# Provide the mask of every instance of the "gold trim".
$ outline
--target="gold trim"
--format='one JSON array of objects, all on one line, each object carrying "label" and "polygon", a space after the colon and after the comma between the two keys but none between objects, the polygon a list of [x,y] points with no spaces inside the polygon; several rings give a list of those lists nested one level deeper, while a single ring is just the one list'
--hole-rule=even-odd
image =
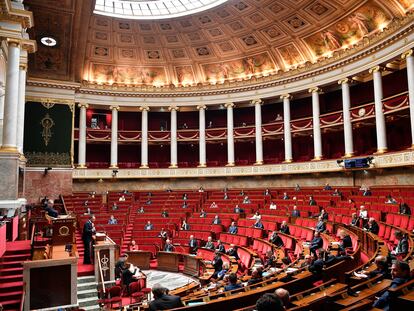
[{"label": "gold trim", "polygon": [[252,101],[251,99],[251,104],[256,105],[257,104],[261,105],[265,102],[261,99],[253,99]]},{"label": "gold trim", "polygon": [[0,153],[19,153],[18,149],[17,147],[9,146],[1,146],[0,149]]},{"label": "gold trim", "polygon": [[208,109],[207,108],[207,106],[205,105],[197,105],[196,109],[197,107],[197,110],[205,109],[204,110]]},{"label": "gold trim", "polygon": [[228,167],[232,167],[235,166],[235,163],[233,162],[229,162],[224,166]]},{"label": "gold trim", "polygon": [[147,165],[142,165],[138,168],[143,169],[147,169],[150,167]]},{"label": "gold trim", "polygon": [[79,103],[78,106],[80,108],[85,107],[87,109],[89,106],[89,104],[85,103]]},{"label": "gold trim", "polygon": [[235,106],[235,104],[233,103],[225,103],[224,106],[226,108],[234,108]]},{"label": "gold trim", "polygon": [[316,93],[320,93],[322,90],[318,87],[312,87],[308,89],[308,93],[313,93],[311,94]]},{"label": "gold trim", "polygon": [[168,109],[168,111],[171,111],[169,112],[173,111],[173,110],[178,112],[180,108],[176,106],[169,106]]},{"label": "gold trim", "polygon": [[354,152],[350,152],[352,153],[344,153],[346,154],[342,157],[345,158],[350,158],[354,156]]},{"label": "gold trim", "polygon": [[168,167],[171,168],[178,168],[178,165],[176,164],[172,164]]},{"label": "gold trim", "polygon": [[294,97],[290,94],[282,94],[280,97],[280,99],[284,100],[285,99],[289,99],[289,100],[293,98]]},{"label": "gold trim", "polygon": [[141,106],[139,107],[139,111],[142,111],[140,112],[145,111],[150,111],[150,108],[147,106]]},{"label": "gold trim", "polygon": [[292,163],[293,161],[293,159],[286,159],[282,162],[285,163]]},{"label": "gold trim", "polygon": [[207,167],[206,163],[201,163],[196,167],[200,168],[204,168]]},{"label": "gold trim", "polygon": [[85,169],[88,167],[84,164],[79,164],[75,167],[81,169]]},{"label": "gold trim", "polygon": [[344,79],[340,79],[338,82],[339,85],[348,84],[349,84],[351,80],[348,78],[342,78]]},{"label": "gold trim", "polygon": [[401,57],[403,60],[407,58],[408,57],[413,55],[413,50],[411,49],[402,53]]},{"label": "gold trim", "polygon": [[319,161],[323,160],[323,156],[316,156],[318,157],[314,157],[311,161]]},{"label": "gold trim", "polygon": [[115,110],[119,111],[120,109],[120,107],[116,105],[112,105],[114,106],[110,106],[109,109],[111,110]]},{"label": "gold trim", "polygon": [[252,165],[258,166],[259,165],[263,165],[263,161],[257,161]]},{"label": "gold trim", "polygon": [[118,168],[117,164],[113,165],[111,165],[110,164],[109,169],[118,169],[119,167]]},{"label": "gold trim", "polygon": [[8,44],[8,45],[16,47],[19,47],[22,41],[21,39],[15,38],[7,38],[6,40]]},{"label": "gold trim", "polygon": [[387,152],[388,150],[388,148],[378,148],[376,152],[373,154],[383,154]]},{"label": "gold trim", "polygon": [[376,66],[375,66],[370,69],[369,68],[369,73],[372,74],[376,72],[380,72],[383,71],[383,67],[382,67],[378,65]]}]

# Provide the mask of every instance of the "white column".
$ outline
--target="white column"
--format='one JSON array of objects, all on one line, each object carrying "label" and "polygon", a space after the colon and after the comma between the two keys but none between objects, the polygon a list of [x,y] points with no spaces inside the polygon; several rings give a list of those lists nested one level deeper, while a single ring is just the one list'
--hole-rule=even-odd
[{"label": "white column", "polygon": [[382,80],[381,67],[380,66],[376,66],[368,71],[373,75],[374,88],[375,110],[376,127],[377,141],[377,153],[383,153],[387,151],[386,127],[385,118],[383,111],[383,102],[382,104],[383,94]]},{"label": "white column", "polygon": [[141,119],[141,164],[140,168],[148,168],[148,118],[148,114],[149,108],[147,107],[140,107],[140,111],[142,112]]},{"label": "white column", "polygon": [[88,104],[82,103],[77,106],[80,108],[79,123],[79,131],[78,152],[78,168],[86,168],[86,127],[87,129],[86,122],[86,111],[88,107]]},{"label": "white column", "polygon": [[414,61],[413,50],[409,50],[404,53],[403,52],[402,58],[406,60],[408,82],[409,100],[411,127],[412,147],[413,150],[414,148]]},{"label": "white column", "polygon": [[118,166],[118,114],[119,106],[109,106],[112,111],[112,115],[111,134],[111,151],[110,168],[117,168]]},{"label": "white column", "polygon": [[261,106],[263,102],[262,100],[258,99],[252,101],[252,102],[255,106],[255,137],[256,157],[256,161],[255,165],[262,165],[263,163],[263,152],[262,131],[262,123]]},{"label": "white column", "polygon": [[20,51],[19,43],[12,40],[8,40],[8,57],[6,73],[6,80],[5,95],[4,108],[3,131],[3,135],[2,148],[4,151],[17,152],[17,117],[19,82],[19,73]]},{"label": "white column", "polygon": [[198,167],[206,167],[206,139],[205,118],[205,114],[206,106],[204,105],[201,105],[196,107],[199,111],[199,163]]},{"label": "white column", "polygon": [[290,94],[285,94],[281,96],[281,99],[283,99],[283,111],[284,119],[283,117],[284,125],[284,141],[285,157],[285,161],[283,162],[289,163],[293,161],[292,148],[291,123],[290,125],[291,120],[290,107],[290,99],[292,98]]},{"label": "white column", "polygon": [[228,103],[224,105],[227,109],[227,155],[228,161],[227,166],[233,166],[235,165],[234,146],[234,133],[233,112],[233,107],[236,106],[232,103]]},{"label": "white column", "polygon": [[26,86],[26,82],[27,64],[21,64],[19,70],[19,92],[18,97],[17,120],[17,146],[19,153],[23,154],[24,132],[25,110],[25,98]]},{"label": "white column", "polygon": [[342,88],[343,115],[344,133],[344,137],[345,153],[344,157],[352,157],[354,153],[353,138],[351,118],[351,113],[350,111],[351,107],[350,90],[349,86],[350,80],[347,78],[338,81]]},{"label": "white column", "polygon": [[314,151],[314,159],[312,160],[321,160],[323,156],[322,153],[322,141],[321,136],[320,121],[320,117],[319,96],[320,88],[316,87],[314,87],[309,89],[309,92],[312,93],[312,100],[313,122],[313,129]]},{"label": "white column", "polygon": [[180,109],[177,107],[169,107],[169,109],[171,113],[171,125],[170,136],[171,134],[170,141],[170,168],[177,168],[178,166],[177,145],[177,111]]}]

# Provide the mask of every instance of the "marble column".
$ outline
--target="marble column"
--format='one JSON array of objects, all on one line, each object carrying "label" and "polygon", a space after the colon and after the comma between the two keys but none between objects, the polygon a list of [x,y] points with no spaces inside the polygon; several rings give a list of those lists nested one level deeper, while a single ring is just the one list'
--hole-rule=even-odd
[{"label": "marble column", "polygon": [[175,107],[172,106],[168,108],[171,113],[171,119],[170,140],[170,168],[177,168],[178,166],[177,144],[177,112],[180,108],[173,106]]},{"label": "marble column", "polygon": [[78,168],[86,168],[86,127],[87,129],[86,122],[86,111],[88,107],[88,104],[82,103],[81,103],[77,106],[80,108],[79,123],[79,133],[78,154]]},{"label": "marble column", "polygon": [[148,119],[148,115],[149,107],[140,107],[141,115],[141,164],[140,168],[148,168]]},{"label": "marble column", "polygon": [[386,153],[387,149],[386,127],[385,118],[383,110],[383,105],[382,101],[383,97],[382,76],[381,72],[382,68],[379,66],[375,66],[368,71],[373,75],[374,89],[375,111],[376,130],[377,138],[377,153]]},{"label": "marble column", "polygon": [[19,73],[19,92],[18,97],[17,120],[17,147],[20,154],[23,154],[24,134],[25,109],[25,100],[26,84],[27,64],[20,64]]},{"label": "marble column", "polygon": [[228,103],[224,105],[227,109],[227,157],[228,161],[227,166],[233,166],[235,165],[234,146],[234,128],[233,113],[233,109],[235,105],[232,103]]},{"label": "marble column", "polygon": [[196,107],[199,111],[199,163],[198,167],[206,167],[206,137],[205,118],[205,114],[206,106],[204,105],[200,105]]},{"label": "marble column", "polygon": [[321,160],[323,156],[322,151],[322,143],[320,123],[320,117],[319,94],[321,90],[321,89],[317,87],[314,87],[309,89],[309,93],[313,94],[312,95],[312,101],[313,123],[313,130],[314,152],[314,159],[312,160]]},{"label": "marble column", "polygon": [[402,54],[402,58],[406,60],[408,84],[409,100],[411,127],[412,147],[413,150],[414,148],[414,61],[413,50],[411,49]]},{"label": "marble column", "polygon": [[2,150],[8,152],[18,152],[17,147],[17,115],[19,99],[19,77],[20,49],[20,45],[18,41],[8,39],[8,57],[6,73],[6,80],[5,93],[4,108],[3,133]]},{"label": "marble column", "polygon": [[112,115],[111,134],[111,153],[110,164],[110,168],[118,168],[118,114],[119,106],[109,106],[112,111]]},{"label": "marble column", "polygon": [[256,161],[255,165],[262,165],[263,163],[263,151],[262,130],[262,123],[261,106],[263,102],[261,99],[257,99],[252,101],[255,107],[255,145],[256,157]]},{"label": "marble column", "polygon": [[344,157],[351,157],[354,155],[353,136],[351,118],[351,108],[350,87],[349,89],[350,80],[347,78],[339,80],[337,84],[340,84],[342,89],[343,116],[344,132],[344,137],[345,153]]},{"label": "marble column", "polygon": [[290,121],[291,123],[290,103],[290,99],[293,97],[289,94],[285,94],[280,97],[283,101],[283,112],[284,118],[283,116],[284,126],[284,139],[285,159],[284,163],[289,163],[293,161],[292,148],[292,143],[291,126]]}]

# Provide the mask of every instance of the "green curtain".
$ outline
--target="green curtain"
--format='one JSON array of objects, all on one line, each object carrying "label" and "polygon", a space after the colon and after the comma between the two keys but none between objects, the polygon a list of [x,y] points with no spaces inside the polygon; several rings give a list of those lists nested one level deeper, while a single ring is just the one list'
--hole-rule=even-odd
[{"label": "green curtain", "polygon": [[37,102],[27,102],[25,109],[24,152],[28,161],[27,166],[71,166],[72,118],[72,113],[71,106],[64,104],[56,104],[50,103],[44,104]]}]

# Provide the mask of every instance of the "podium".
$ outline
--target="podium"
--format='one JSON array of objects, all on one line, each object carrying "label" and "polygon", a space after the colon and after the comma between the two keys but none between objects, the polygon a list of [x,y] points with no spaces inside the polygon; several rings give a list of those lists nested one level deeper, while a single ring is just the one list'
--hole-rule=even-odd
[{"label": "podium", "polygon": [[99,280],[98,283],[106,283],[115,282],[115,254],[117,247],[116,243],[111,239],[103,233],[96,233],[96,241],[94,247],[95,280]]},{"label": "podium", "polygon": [[159,251],[157,254],[158,268],[159,270],[163,270],[173,272],[178,272],[179,270],[179,259],[180,253]]},{"label": "podium", "polygon": [[76,243],[75,234],[76,226],[75,228],[76,219],[72,217],[59,216],[58,218],[54,218],[51,220],[52,230],[52,245],[59,245],[74,244]]},{"label": "podium", "polygon": [[139,251],[127,251],[126,253],[128,256],[128,262],[133,264],[133,265],[138,267],[142,270],[146,270],[150,269],[150,261],[152,254],[152,252],[146,251],[141,251],[137,250]]},{"label": "podium", "polygon": [[200,266],[200,261],[203,258],[192,255],[184,255],[184,268],[183,273],[194,277],[198,277],[199,276]]}]

